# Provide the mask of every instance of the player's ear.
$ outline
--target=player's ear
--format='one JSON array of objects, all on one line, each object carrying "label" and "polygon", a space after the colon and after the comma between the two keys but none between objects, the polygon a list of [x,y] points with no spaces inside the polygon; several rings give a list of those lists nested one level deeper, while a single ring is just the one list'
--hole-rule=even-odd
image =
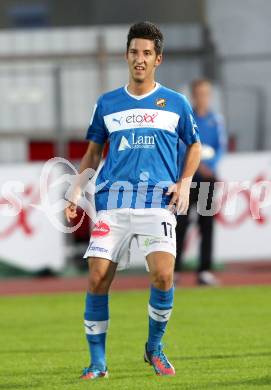
[{"label": "player's ear", "polygon": [[155,67],[158,67],[162,62],[162,54],[158,54],[160,55],[157,55],[155,63]]}]

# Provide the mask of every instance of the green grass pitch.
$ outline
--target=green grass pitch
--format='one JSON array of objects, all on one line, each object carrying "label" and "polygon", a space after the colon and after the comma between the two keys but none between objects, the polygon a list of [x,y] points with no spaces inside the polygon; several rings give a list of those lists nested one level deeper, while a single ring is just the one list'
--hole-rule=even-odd
[{"label": "green grass pitch", "polygon": [[110,390],[181,389],[230,389],[271,389],[271,287],[244,287],[242,288],[194,289],[176,290],[174,311],[170,320],[164,341],[166,353],[174,365],[177,373],[175,377],[156,377],[152,369],[143,362],[143,348],[147,332],[147,309],[148,291],[136,292],[112,292],[110,305],[111,317],[107,349],[110,378],[83,382],[78,379],[82,368],[88,364],[88,354],[83,329],[84,294],[56,294],[39,296],[7,297],[0,297],[0,390],[33,390],[38,389],[51,390],[106,389]]}]

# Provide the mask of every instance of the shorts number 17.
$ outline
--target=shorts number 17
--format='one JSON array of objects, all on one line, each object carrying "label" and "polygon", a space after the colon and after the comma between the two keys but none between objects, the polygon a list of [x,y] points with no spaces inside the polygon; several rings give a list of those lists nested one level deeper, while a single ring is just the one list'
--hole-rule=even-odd
[{"label": "shorts number 17", "polygon": [[168,222],[162,222],[161,225],[163,225],[164,229],[164,232],[165,236],[168,236],[168,234],[171,239],[172,237],[172,224]]}]

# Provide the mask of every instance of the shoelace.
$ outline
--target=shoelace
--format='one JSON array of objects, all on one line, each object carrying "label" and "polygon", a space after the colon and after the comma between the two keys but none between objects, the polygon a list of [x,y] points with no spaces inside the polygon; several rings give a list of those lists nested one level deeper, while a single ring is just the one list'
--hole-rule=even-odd
[{"label": "shoelace", "polygon": [[91,372],[100,371],[104,371],[97,368],[93,367],[95,366],[91,366],[89,367],[84,368],[83,373],[83,375],[86,375]]},{"label": "shoelace", "polygon": [[159,348],[155,353],[154,351],[153,356],[155,356],[159,358],[162,362],[166,368],[170,368],[171,367],[161,347],[159,347]]}]

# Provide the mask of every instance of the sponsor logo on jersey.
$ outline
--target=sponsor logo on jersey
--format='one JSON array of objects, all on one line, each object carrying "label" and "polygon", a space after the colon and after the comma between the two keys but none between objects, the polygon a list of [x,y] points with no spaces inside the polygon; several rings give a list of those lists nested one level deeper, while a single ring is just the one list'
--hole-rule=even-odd
[{"label": "sponsor logo on jersey", "polygon": [[164,98],[157,98],[155,104],[159,107],[165,107],[166,105],[166,99]]},{"label": "sponsor logo on jersey", "polygon": [[92,236],[95,237],[99,237],[107,235],[110,231],[110,227],[104,222],[102,221],[98,221],[95,225],[91,233]]},{"label": "sponsor logo on jersey", "polygon": [[113,117],[111,121],[115,122],[121,126],[123,123],[130,124],[140,125],[147,124],[154,124],[156,119],[158,115],[158,112],[150,113],[144,112],[146,113],[140,114],[134,113],[130,115],[123,117],[117,118]]},{"label": "sponsor logo on jersey", "polygon": [[113,118],[112,121],[118,123],[120,125],[121,125],[123,117],[119,118],[120,119],[116,118]]},{"label": "sponsor logo on jersey", "polygon": [[135,133],[131,133],[129,140],[124,136],[122,136],[119,146],[118,151],[123,151],[129,149],[154,149],[155,145],[156,135],[138,135],[138,137]]},{"label": "sponsor logo on jersey", "polygon": [[122,136],[119,146],[118,151],[122,151],[127,149],[131,149],[131,146],[128,141],[126,137],[124,136]]},{"label": "sponsor logo on jersey", "polygon": [[[179,121],[180,115],[170,111],[164,110],[151,109],[143,108],[139,108],[135,109],[132,109],[115,112],[104,116],[104,122],[107,129],[109,133],[125,130],[133,130],[139,128],[155,128],[161,130],[165,130],[175,132]],[[158,102],[159,104],[163,104],[163,100],[161,97]],[[153,106],[155,103],[153,100]]]}]

